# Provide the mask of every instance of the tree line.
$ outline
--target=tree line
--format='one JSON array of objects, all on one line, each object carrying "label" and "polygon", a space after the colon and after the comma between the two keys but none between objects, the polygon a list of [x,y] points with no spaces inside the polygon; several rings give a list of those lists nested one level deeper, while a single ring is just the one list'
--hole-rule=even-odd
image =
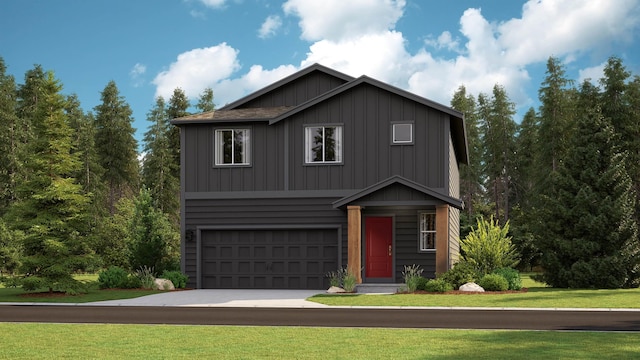
[{"label": "tree line", "polygon": [[[139,159],[138,144],[134,136],[132,110],[120,93],[114,81],[110,81],[100,93],[101,102],[90,112],[84,112],[76,95],[64,95],[62,83],[53,72],[36,65],[25,73],[23,84],[18,84],[13,76],[8,75],[4,60],[0,57],[0,272],[5,275],[18,273],[22,275],[15,283],[27,290],[42,288],[53,290],[74,291],[79,285],[71,276],[77,271],[92,271],[114,265],[133,270],[146,266],[160,273],[164,270],[179,270],[179,130],[169,125],[169,119],[187,115],[191,104],[183,91],[177,87],[168,102],[159,96],[147,116],[149,126],[143,140],[144,157]],[[214,107],[212,89],[205,89],[196,105],[197,111],[211,111]]]},{"label": "tree line", "polygon": [[612,57],[605,63],[603,76],[595,85],[588,79],[579,84],[567,77],[565,68],[559,59],[552,57],[547,60],[545,77],[538,91],[540,106],[528,110],[519,124],[514,121],[515,106],[502,86],[496,83],[491,94],[469,95],[463,85],[459,87],[452,98],[451,106],[465,114],[470,162],[461,168],[461,194],[466,206],[461,219],[463,236],[478,217],[493,217],[503,224],[510,223],[511,235],[521,257],[520,266],[525,269],[538,267],[543,270],[543,280],[554,287],[599,288],[638,287],[640,280],[640,244],[638,238],[638,223],[640,216],[640,76],[629,73],[620,58]]}]

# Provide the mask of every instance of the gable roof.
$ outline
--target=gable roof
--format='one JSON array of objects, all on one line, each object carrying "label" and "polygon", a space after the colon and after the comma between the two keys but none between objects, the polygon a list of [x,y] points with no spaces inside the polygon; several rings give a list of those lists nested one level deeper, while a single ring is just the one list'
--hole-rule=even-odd
[{"label": "gable roof", "polygon": [[391,177],[376,184],[370,186],[349,196],[343,198],[333,203],[333,208],[339,208],[347,205],[351,203],[383,189],[396,184],[400,184],[414,190],[434,198],[459,209],[463,209],[463,202],[450,196],[444,195],[432,189],[397,175]]},{"label": "gable roof", "polygon": [[468,164],[468,147],[463,113],[441,104],[372,78],[364,75],[299,105],[269,120],[270,125],[274,124],[284,119],[311,107],[330,98],[362,84],[368,84],[406,98],[448,114],[451,118],[451,131],[458,162]]},{"label": "gable roof", "polygon": [[286,77],[270,85],[222,107],[220,110],[225,110],[234,109],[284,85],[299,79],[313,72],[321,72],[347,82],[351,81],[355,78],[332,69],[316,63],[312,65]]}]

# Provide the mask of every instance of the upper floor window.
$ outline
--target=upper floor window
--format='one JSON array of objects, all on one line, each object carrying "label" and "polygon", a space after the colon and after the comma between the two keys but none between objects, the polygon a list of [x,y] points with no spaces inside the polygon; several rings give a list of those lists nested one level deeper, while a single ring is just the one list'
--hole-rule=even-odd
[{"label": "upper floor window", "polygon": [[419,239],[419,250],[424,251],[435,250],[436,246],[436,214],[429,212],[419,213],[419,226],[420,230]]},{"label": "upper floor window", "polygon": [[342,162],[342,126],[310,126],[305,128],[305,163],[338,163]]},{"label": "upper floor window", "polygon": [[215,129],[215,165],[250,165],[250,129]]},{"label": "upper floor window", "polygon": [[413,123],[393,123],[392,126],[392,144],[413,144]]}]

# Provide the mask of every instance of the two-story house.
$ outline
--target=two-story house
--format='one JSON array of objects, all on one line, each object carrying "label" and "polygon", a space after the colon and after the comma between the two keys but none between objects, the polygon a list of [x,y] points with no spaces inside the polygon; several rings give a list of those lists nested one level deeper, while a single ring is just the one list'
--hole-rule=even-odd
[{"label": "two-story house", "polygon": [[215,111],[175,119],[171,122],[181,129],[181,196],[182,266],[189,279],[189,286],[199,288],[323,289],[328,287],[327,273],[346,266],[363,283],[401,282],[404,265],[417,264],[424,269],[424,276],[431,277],[450,268],[459,256],[459,212],[462,207],[459,191],[459,165],[468,162],[463,114],[448,107],[365,76],[354,78],[320,65],[313,65]]}]

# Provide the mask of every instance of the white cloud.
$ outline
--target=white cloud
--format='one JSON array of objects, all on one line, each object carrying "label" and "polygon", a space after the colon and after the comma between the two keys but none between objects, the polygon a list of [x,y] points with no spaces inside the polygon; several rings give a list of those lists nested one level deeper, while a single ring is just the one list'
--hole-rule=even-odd
[{"label": "white cloud", "polygon": [[264,87],[273,83],[297,71],[299,69],[292,65],[283,65],[271,70],[265,70],[261,65],[253,65],[247,73],[235,79],[226,79],[218,83],[214,90],[216,97],[216,102],[221,106],[234,101],[249,93]]},{"label": "white cloud", "polygon": [[144,84],[144,80],[143,76],[146,72],[146,67],[144,64],[136,63],[130,71],[129,74],[133,86],[136,87],[142,86]]},{"label": "white cloud", "polygon": [[586,68],[579,71],[578,81],[577,85],[579,86],[583,81],[588,79],[593,84],[597,86],[599,85],[599,80],[604,77],[604,69],[606,62],[601,63],[601,64],[591,67]]},{"label": "white cloud", "polygon": [[163,71],[156,76],[153,82],[156,86],[156,96],[161,96],[168,100],[176,87],[180,87],[188,97],[197,97],[205,88],[231,76],[240,66],[237,59],[238,51],[225,43],[220,44],[212,47],[194,49],[178,55],[177,60],[170,65],[168,70]]},{"label": "white cloud", "polygon": [[207,7],[216,9],[221,8],[225,5],[226,0],[201,0],[199,1]]},{"label": "white cloud", "polygon": [[347,38],[356,38],[367,34],[380,32],[393,28],[398,20],[402,15],[406,0],[327,0],[319,1],[297,0],[289,0],[282,5],[285,14],[300,17],[299,24],[302,31],[301,37],[306,40],[313,41],[323,40],[338,41]]},{"label": "white cloud", "polygon": [[282,21],[280,17],[276,15],[269,15],[265,20],[258,31],[258,36],[263,39],[274,36],[279,28],[282,26]]}]

